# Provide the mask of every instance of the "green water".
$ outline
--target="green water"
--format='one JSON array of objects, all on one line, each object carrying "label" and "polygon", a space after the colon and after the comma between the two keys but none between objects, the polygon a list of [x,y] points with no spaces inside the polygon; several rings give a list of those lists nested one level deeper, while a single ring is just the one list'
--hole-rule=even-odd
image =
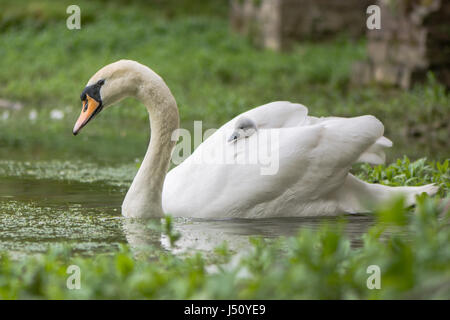
[{"label": "green water", "polygon": [[[238,250],[247,245],[250,236],[261,236],[269,238],[293,235],[302,227],[315,229],[324,223],[335,225],[339,218],[292,218],[253,220],[237,219],[222,220],[174,219],[174,229],[182,234],[175,248],[170,248],[168,239],[156,229],[151,227],[149,221],[125,219],[121,217],[120,207],[127,188],[137,169],[135,164],[111,167],[82,162],[52,161],[19,162],[14,161],[0,161],[0,251],[5,250],[18,257],[28,254],[45,252],[49,246],[70,244],[79,254],[88,255],[118,251],[119,244],[129,244],[135,248],[150,246],[180,252],[195,250],[209,251],[226,240],[232,250]],[[347,217],[348,222],[346,229],[355,244],[359,244],[361,236],[373,221],[372,216],[356,215]]]}]

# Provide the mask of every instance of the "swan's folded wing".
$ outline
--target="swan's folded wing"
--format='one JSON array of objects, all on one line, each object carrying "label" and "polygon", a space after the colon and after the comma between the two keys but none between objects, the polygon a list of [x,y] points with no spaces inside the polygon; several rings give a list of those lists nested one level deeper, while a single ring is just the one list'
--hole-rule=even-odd
[{"label": "swan's folded wing", "polygon": [[[186,212],[195,212],[196,217],[218,217],[247,216],[252,217],[275,216],[298,209],[292,207],[299,203],[306,204],[302,211],[311,212],[318,208],[324,212],[335,212],[335,201],[328,202],[330,195],[343,185],[352,164],[372,145],[383,135],[383,125],[374,116],[365,116],[355,118],[331,120],[313,125],[258,130],[257,134],[233,144],[226,143],[227,134],[216,132],[200,145],[189,158],[169,172],[164,183],[163,200],[164,211],[176,215],[182,215]],[[266,148],[256,150],[256,157],[253,142]],[[270,145],[264,145],[265,136],[269,137]],[[247,148],[250,150],[248,158],[244,152]]]},{"label": "swan's folded wing", "polygon": [[266,129],[275,128],[284,128],[298,126],[303,124],[307,120],[308,110],[306,107],[300,104],[293,103],[286,101],[276,101],[255,108],[243,113],[230,121],[229,123],[233,123],[239,118],[243,116],[250,118],[256,123],[258,128]]},{"label": "swan's folded wing", "polygon": [[304,105],[293,103],[286,101],[276,101],[254,108],[235,117],[223,125],[213,133],[209,135],[205,140],[205,142],[212,137],[223,136],[226,142],[228,140],[235,127],[237,121],[241,118],[247,118],[253,121],[256,125],[257,129],[265,129],[286,128],[299,126],[308,123],[308,110]]},{"label": "swan's folded wing", "polygon": [[[322,124],[325,129],[320,144],[317,149],[317,152],[321,152],[328,155],[335,166],[340,166],[345,167],[350,166],[357,161],[358,158],[372,146],[383,136],[384,130],[383,124],[373,116],[367,115],[353,118],[344,118],[327,121]],[[383,145],[384,138],[379,142]]]},{"label": "swan's folded wing", "polygon": [[[337,187],[343,182],[352,164],[356,162],[359,157],[383,135],[384,128],[381,122],[373,116],[363,116],[352,118],[342,118],[328,121],[315,125],[297,128],[300,145],[304,142],[304,136],[310,132],[318,137],[314,144],[310,144],[307,148],[302,150],[303,155],[298,155],[299,160],[306,157],[307,161],[303,164],[308,166],[308,170],[305,171],[305,175],[302,179],[302,183],[309,184],[309,189],[310,193],[318,197],[323,196]],[[299,149],[301,145],[297,146],[291,141],[291,148],[295,148]],[[311,130],[316,127],[321,130]]]},{"label": "swan's folded wing", "polygon": [[[385,163],[386,156],[385,153],[385,148],[392,147],[392,141],[387,138],[383,136],[378,138],[375,143],[370,146],[356,161],[358,164],[363,162],[376,165]],[[324,124],[329,121],[342,120],[348,118],[336,117],[323,117],[317,118],[319,117],[307,116],[307,121],[303,124],[305,125]]]}]

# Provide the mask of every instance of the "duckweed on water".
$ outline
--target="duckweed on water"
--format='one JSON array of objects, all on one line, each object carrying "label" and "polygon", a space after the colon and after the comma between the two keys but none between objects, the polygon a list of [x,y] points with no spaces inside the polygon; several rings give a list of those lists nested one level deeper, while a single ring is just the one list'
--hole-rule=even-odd
[{"label": "duckweed on water", "polygon": [[31,177],[35,179],[42,179],[61,180],[74,181],[86,183],[101,182],[120,187],[127,186],[130,184],[138,169],[138,164],[123,165],[114,167],[98,165],[93,163],[78,161],[59,161],[61,160],[27,162],[4,160],[0,160],[0,176]]},{"label": "duckweed on water", "polygon": [[0,240],[0,251],[7,251],[16,257],[22,257],[28,254],[46,252],[52,245],[69,244],[74,251],[87,255],[116,251],[119,244],[127,242],[122,235],[120,221],[111,218],[111,213],[101,210],[89,209],[76,206],[68,206],[64,208],[56,208],[43,206],[38,203],[26,203],[14,201],[0,202],[0,223],[1,227]]}]

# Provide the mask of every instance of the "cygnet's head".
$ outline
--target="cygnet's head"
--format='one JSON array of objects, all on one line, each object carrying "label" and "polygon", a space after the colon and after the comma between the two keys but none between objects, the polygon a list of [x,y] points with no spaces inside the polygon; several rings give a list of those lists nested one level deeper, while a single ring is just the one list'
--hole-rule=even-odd
[{"label": "cygnet's head", "polygon": [[252,135],[257,131],[257,127],[255,122],[249,118],[245,117],[240,117],[236,122],[234,128],[234,130],[230,137],[229,136],[228,142],[232,142],[248,137]]}]

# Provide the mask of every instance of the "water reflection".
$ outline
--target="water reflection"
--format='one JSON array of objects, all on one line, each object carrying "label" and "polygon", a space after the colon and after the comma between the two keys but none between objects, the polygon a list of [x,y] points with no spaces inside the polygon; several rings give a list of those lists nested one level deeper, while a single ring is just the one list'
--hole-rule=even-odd
[{"label": "water reflection", "polygon": [[[251,220],[245,219],[209,220],[174,218],[174,230],[182,234],[175,248],[171,247],[168,239],[157,226],[159,220],[155,221],[121,218],[120,207],[126,189],[112,186],[105,183],[84,183],[22,177],[2,177],[0,185],[0,251],[6,250],[15,255],[20,255],[46,251],[49,245],[56,245],[70,244],[76,251],[86,255],[115,252],[121,243],[128,243],[136,253],[156,249],[170,250],[177,253],[193,250],[210,251],[226,241],[230,250],[239,251],[249,246],[249,236],[261,236],[267,238],[296,235],[300,228],[317,229],[326,224],[332,227],[337,227],[341,218],[334,217],[324,218],[286,218]],[[373,222],[373,217],[366,215],[353,215],[344,217],[346,221],[345,230],[354,245],[359,245],[361,236]]]},{"label": "water reflection", "polygon": [[[176,243],[176,247],[171,247],[167,236],[162,235],[151,226],[156,222],[142,219],[123,219],[122,223],[124,233],[130,246],[139,253],[145,250],[157,247],[177,253],[181,253],[196,250],[208,252],[219,246],[226,241],[230,250],[237,251],[242,250],[249,246],[249,237],[254,236],[260,236],[266,238],[276,238],[282,236],[295,236],[302,229],[316,230],[325,225],[331,228],[338,228],[343,217],[322,217],[320,218],[279,218],[251,220],[246,219],[213,220],[174,218],[174,230],[180,233],[181,237]],[[346,222],[344,229],[351,241],[353,246],[360,246],[362,236],[374,221],[372,217],[365,215],[344,216]]]}]

